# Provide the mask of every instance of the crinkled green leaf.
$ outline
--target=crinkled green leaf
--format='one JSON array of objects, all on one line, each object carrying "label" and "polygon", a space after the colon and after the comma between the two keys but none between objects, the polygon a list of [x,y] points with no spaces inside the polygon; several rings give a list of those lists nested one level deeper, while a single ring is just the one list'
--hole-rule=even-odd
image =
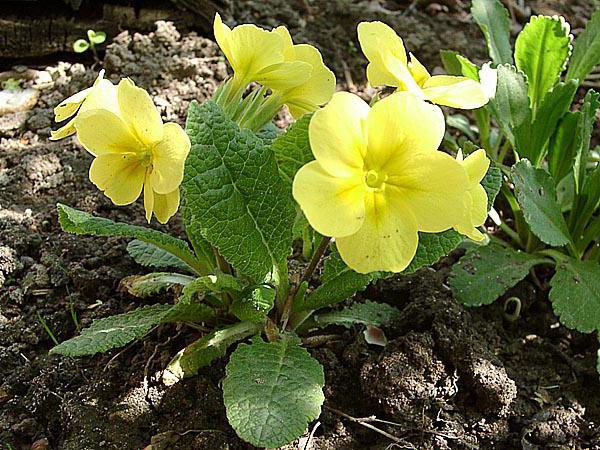
[{"label": "crinkled green leaf", "polygon": [[419,242],[416,254],[409,266],[401,274],[410,274],[421,268],[435,263],[442,257],[447,255],[465,240],[460,234],[453,230],[449,230],[441,233],[419,233]]},{"label": "crinkled green leaf", "polygon": [[120,283],[120,287],[125,290],[131,295],[138,297],[143,298],[156,294],[169,288],[175,285],[185,286],[193,281],[195,277],[174,273],[156,272],[143,275],[135,275],[123,278]]},{"label": "crinkled green leaf", "polygon": [[289,443],[304,433],[309,422],[317,418],[320,414],[324,397],[322,389],[324,384],[324,375],[322,366],[301,346],[298,337],[285,336],[278,341],[269,343],[256,339],[250,345],[241,343],[231,356],[230,361],[226,368],[226,376],[222,383],[224,401],[229,422],[240,438],[258,447],[277,448]]},{"label": "crinkled green leaf", "polygon": [[400,315],[400,311],[396,308],[388,304],[373,302],[368,300],[363,303],[355,303],[350,306],[337,311],[333,311],[313,316],[316,324],[322,327],[330,325],[341,325],[349,328],[355,324],[372,325],[377,327],[386,325],[393,321]]},{"label": "crinkled green leaf", "polygon": [[80,211],[59,203],[57,206],[59,221],[63,230],[70,233],[100,236],[113,236],[132,237],[144,242],[154,245],[163,250],[176,256],[198,272],[202,273],[208,269],[199,262],[189,248],[186,242],[182,240],[156,230],[151,229],[125,223],[115,222],[105,218],[91,216],[90,214]]},{"label": "crinkled green leaf", "polygon": [[528,160],[523,159],[512,167],[512,178],[515,188],[515,193],[523,214],[533,233],[544,242],[553,246],[562,246],[571,242],[569,231],[556,195],[555,182],[546,170],[533,167]]},{"label": "crinkled green leaf", "polygon": [[550,281],[551,289],[549,295],[555,313],[559,318],[561,323],[570,328],[583,332],[600,331],[600,264],[595,261],[579,261],[571,259],[557,264],[556,273]]},{"label": "crinkled green leaf", "polygon": [[453,267],[449,280],[449,284],[456,299],[466,306],[477,306],[489,304],[493,302],[526,276],[531,268],[535,265],[545,261],[543,258],[535,257],[529,254],[513,250],[494,243],[490,243],[466,254]]},{"label": "crinkled green leaf", "polygon": [[198,229],[205,238],[219,250],[220,254],[242,274],[251,277],[254,281],[261,282],[274,271],[285,267],[287,257],[291,251],[291,230],[295,213],[289,191],[280,177],[273,152],[248,129],[241,129],[225,115],[215,103],[207,102],[200,106],[194,102],[189,106],[186,130],[191,139],[192,147],[186,163],[182,187],[186,212],[183,219]]},{"label": "crinkled green leaf", "polygon": [[272,142],[271,148],[275,155],[281,176],[290,187],[297,171],[304,165],[314,159],[310,146],[308,134],[308,129],[312,114],[306,114],[289,127],[288,130]]},{"label": "crinkled green leaf", "polygon": [[184,378],[188,378],[197,374],[199,369],[209,365],[216,359],[225,355],[227,348],[236,342],[259,332],[261,327],[257,324],[246,322],[242,322],[231,326],[216,330],[189,345],[180,351],[171,361],[168,365],[163,374],[163,382],[167,385],[172,385]]},{"label": "crinkled green leaf", "polygon": [[571,47],[570,29],[563,17],[532,16],[518,36],[515,43],[515,65],[527,75],[530,101],[534,112],[545,96],[559,80],[561,74],[565,67]]},{"label": "crinkled green leaf", "polygon": [[503,180],[502,176],[502,172],[500,168],[491,164],[485,176],[481,182],[481,184],[485,190],[488,198],[488,212],[492,207],[496,197],[501,188]]},{"label": "crinkled green leaf", "polygon": [[577,79],[581,84],[596,65],[600,64],[600,9],[593,14],[591,19],[587,23],[584,31],[579,35],[575,41],[566,77],[568,79]]},{"label": "crinkled green leaf", "polygon": [[201,292],[208,292],[216,294],[219,294],[223,292],[242,292],[244,288],[244,283],[237,278],[231,275],[218,272],[217,273],[196,278],[190,283],[183,288],[182,295],[179,300],[181,303],[192,303],[195,294]]},{"label": "crinkled green leaf", "polygon": [[175,268],[184,271],[194,273],[194,270],[184,261],[176,256],[152,244],[135,239],[128,243],[127,250],[130,256],[139,264],[147,267],[164,268]]},{"label": "crinkled green leaf", "polygon": [[213,313],[212,309],[205,305],[179,305],[152,305],[139,308],[129,312],[93,321],[90,327],[83,329],[78,336],[63,342],[51,349],[51,353],[55,353],[73,357],[91,355],[114,348],[123,346],[142,337],[155,326],[162,323],[187,320],[194,321],[206,320],[211,317]]},{"label": "crinkled green leaf", "polygon": [[272,287],[264,285],[260,285],[250,291],[247,296],[244,296],[237,300],[231,305],[230,312],[236,316],[239,320],[258,323],[262,323],[271,309],[273,308],[276,294],[276,291]]},{"label": "crinkled green leaf", "polygon": [[510,36],[511,22],[508,11],[499,0],[473,0],[471,10],[474,19],[481,29],[485,37],[489,54],[495,64],[513,63],[512,51],[509,38]]}]

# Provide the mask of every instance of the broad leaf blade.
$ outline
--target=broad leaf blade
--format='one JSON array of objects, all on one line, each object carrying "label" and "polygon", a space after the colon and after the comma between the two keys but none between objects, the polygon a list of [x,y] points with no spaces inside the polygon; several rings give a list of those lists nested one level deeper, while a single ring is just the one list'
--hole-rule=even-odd
[{"label": "broad leaf blade", "polygon": [[548,168],[554,179],[559,182],[570,172],[575,162],[575,157],[578,151],[579,145],[577,141],[573,136],[578,136],[577,131],[582,114],[580,110],[576,112],[567,112],[559,122],[558,128],[550,140],[548,147]]},{"label": "broad leaf blade", "polygon": [[495,243],[486,246],[480,247],[462,257],[458,263],[453,266],[449,280],[449,284],[456,299],[466,306],[478,306],[490,304],[525,277],[533,266],[546,260],[507,248]]},{"label": "broad leaf blade", "polygon": [[492,207],[496,197],[500,190],[502,186],[503,179],[502,172],[500,168],[491,164],[486,174],[481,183],[486,192],[488,200],[488,212]]},{"label": "broad leaf blade", "polygon": [[307,114],[291,125],[286,132],[278,136],[272,143],[270,147],[274,153],[278,164],[279,170],[285,182],[291,187],[294,178],[297,171],[304,165],[314,159],[310,146],[308,134],[308,128],[313,114]]},{"label": "broad leaf blade", "polygon": [[532,16],[516,39],[515,48],[515,61],[517,68],[521,70],[527,75],[529,90],[529,97],[534,112],[545,96],[559,80],[560,75],[566,65],[571,46],[570,41],[569,26],[562,17]]},{"label": "broad leaf blade", "polygon": [[250,344],[241,344],[232,355],[226,370],[226,377],[223,382],[223,396],[229,422],[242,439],[258,447],[277,448],[292,441],[304,433],[309,422],[319,417],[324,397],[322,389],[324,382],[323,368],[308,352],[299,345],[299,339],[291,336],[285,336],[278,341],[269,343],[256,340]]},{"label": "broad leaf blade", "polygon": [[324,327],[331,325],[340,325],[349,328],[353,325],[357,324],[370,325],[379,327],[388,325],[400,315],[400,311],[396,308],[388,304],[373,302],[368,300],[363,303],[356,303],[349,307],[336,311],[315,315],[314,320],[317,325]]},{"label": "broad leaf blade", "polygon": [[436,263],[441,258],[447,255],[465,240],[460,234],[453,230],[449,230],[441,233],[419,233],[419,242],[416,254],[409,266],[401,274],[409,274],[414,272],[420,268],[426,266]]},{"label": "broad leaf blade", "polygon": [[196,226],[205,238],[218,249],[222,256],[240,272],[261,283],[266,276],[285,266],[286,259],[291,250],[291,230],[294,218],[294,209],[288,190],[279,175],[273,152],[265,146],[262,140],[246,129],[241,129],[225,115],[215,103],[207,102],[200,106],[195,102],[190,105],[186,129],[193,145],[186,162],[183,185],[186,226]]},{"label": "broad leaf blade", "polygon": [[184,261],[176,256],[152,244],[135,239],[128,243],[127,248],[129,255],[133,258],[135,262],[146,267],[165,268],[175,268],[184,271],[194,273],[194,270]]},{"label": "broad leaf blade", "polygon": [[163,375],[163,382],[167,385],[172,385],[184,378],[188,378],[197,374],[199,369],[209,365],[216,359],[225,355],[227,348],[236,342],[254,334],[260,331],[260,327],[256,324],[244,322],[214,331],[189,345],[180,351],[171,361],[168,365]]},{"label": "broad leaf blade", "polygon": [[154,245],[163,250],[176,256],[198,272],[202,272],[208,270],[196,258],[185,241],[179,239],[156,230],[128,224],[126,223],[114,222],[108,219],[92,216],[89,214],[61,204],[57,204],[59,219],[62,229],[67,232],[77,234],[83,234],[99,236],[113,236],[132,237],[144,242]]},{"label": "broad leaf blade", "polygon": [[533,167],[528,160],[522,160],[512,167],[512,177],[515,188],[515,193],[523,214],[533,233],[544,242],[553,246],[563,246],[571,242],[569,231],[556,195],[555,183],[550,174],[543,169]]},{"label": "broad leaf blade", "polygon": [[583,332],[600,331],[600,263],[593,261],[579,261],[572,259],[558,264],[556,272],[550,282],[551,289],[549,295],[555,313],[559,318],[561,323],[570,328]]},{"label": "broad leaf blade", "polygon": [[239,320],[257,323],[263,323],[269,312],[274,306],[276,291],[271,286],[261,285],[254,289],[247,295],[233,302],[229,311],[236,316]]},{"label": "broad leaf blade", "polygon": [[568,79],[577,79],[581,84],[594,67],[600,63],[600,11],[596,11],[587,23],[584,31],[579,35],[575,41],[572,55],[566,77]]},{"label": "broad leaf blade", "polygon": [[497,0],[473,0],[471,10],[474,19],[481,29],[485,37],[490,56],[495,64],[513,63],[512,51],[509,38],[510,36],[511,23],[508,10]]}]

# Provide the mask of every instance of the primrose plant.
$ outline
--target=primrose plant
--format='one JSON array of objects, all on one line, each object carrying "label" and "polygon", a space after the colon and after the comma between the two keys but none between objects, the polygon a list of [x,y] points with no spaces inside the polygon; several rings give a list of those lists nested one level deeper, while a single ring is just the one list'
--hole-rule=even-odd
[{"label": "primrose plant", "polygon": [[[457,159],[438,150],[445,132],[444,114],[435,103],[467,108],[480,107],[489,100],[481,84],[465,77],[431,77],[413,56],[409,63],[401,39],[383,23],[362,23],[359,28],[359,41],[370,62],[367,72],[373,84],[394,86],[396,91],[370,106],[354,94],[335,91],[335,78],[314,46],[294,43],[285,27],[266,30],[250,25],[228,28],[217,14],[213,27],[217,42],[233,68],[233,76],[218,88],[211,101],[190,104],[185,131],[175,123],[163,123],[150,95],[127,78],[115,85],[100,74],[93,86],[63,101],[55,110],[57,120],[67,122],[52,135],[52,140],[74,135],[93,158],[88,177],[115,205],[133,204],[142,194],[147,221],[167,222],[180,208],[188,241],[145,227],[112,221],[58,204],[59,222],[70,233],[134,238],[126,248],[135,261],[158,272],[127,277],[121,285],[136,297],[147,297],[175,286],[179,294],[173,304],[154,304],[95,321],[78,336],[54,347],[51,352],[69,356],[91,355],[127,344],[142,337],[161,324],[179,322],[203,333],[172,358],[161,379],[169,385],[194,375],[238,344],[231,354],[222,386],[228,420],[241,438],[259,447],[278,447],[298,438],[321,412],[324,380],[323,367],[300,345],[303,334],[329,325],[385,325],[399,313],[393,306],[368,301],[343,308],[334,307],[376,279],[431,264],[456,247],[466,235],[481,241],[480,228],[495,194],[484,150]],[[303,271],[290,273],[289,266],[294,241],[302,239],[306,261]],[[271,121],[285,104],[296,121],[285,131],[278,130]],[[399,61],[391,71],[383,63],[392,53]]]},{"label": "primrose plant", "polygon": [[[484,107],[475,112],[477,127],[470,127],[461,117],[449,119],[484,148],[495,164],[503,170],[505,178],[501,200],[510,213],[501,217],[499,213],[491,214],[502,231],[500,238],[470,252],[454,267],[450,284],[457,298],[466,305],[473,306],[491,303],[531,272],[541,286],[532,268],[543,265],[554,268],[549,294],[554,310],[564,325],[585,332],[600,330],[600,170],[598,149],[590,150],[590,140],[599,104],[599,94],[591,89],[577,101],[578,89],[595,66],[600,63],[600,12],[596,12],[573,44],[569,24],[559,17],[533,16],[516,38],[513,52],[509,39],[510,23],[506,9],[497,1],[473,0],[472,14],[484,33],[492,62],[480,69],[465,58],[452,52],[444,52],[442,56],[449,71],[477,80],[491,70],[497,73],[497,84],[494,98]],[[490,127],[493,119],[498,128]]]}]

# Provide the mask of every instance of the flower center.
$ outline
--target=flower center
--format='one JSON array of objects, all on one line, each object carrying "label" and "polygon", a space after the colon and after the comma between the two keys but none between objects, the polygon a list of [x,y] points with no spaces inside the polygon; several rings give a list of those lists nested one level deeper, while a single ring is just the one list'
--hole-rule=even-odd
[{"label": "flower center", "polygon": [[368,170],[365,174],[365,181],[367,186],[373,189],[381,189],[383,184],[387,179],[387,174],[379,172],[375,170]]},{"label": "flower center", "polygon": [[152,164],[153,154],[151,149],[146,149],[142,153],[141,152],[139,157],[141,165],[144,167],[152,167]]}]

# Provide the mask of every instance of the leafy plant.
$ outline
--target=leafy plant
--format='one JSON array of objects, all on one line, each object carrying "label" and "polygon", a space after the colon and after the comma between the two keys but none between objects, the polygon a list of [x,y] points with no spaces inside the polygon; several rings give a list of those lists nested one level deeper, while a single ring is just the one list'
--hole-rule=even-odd
[{"label": "leafy plant", "polygon": [[[509,45],[509,14],[497,0],[474,0],[472,11],[485,36],[495,69],[477,67],[462,56],[452,52],[441,54],[447,69],[478,80],[486,72],[495,71],[497,81],[494,98],[475,114],[477,126],[472,128],[461,122],[460,127],[469,129],[469,138],[477,140],[504,173],[501,202],[511,213],[506,215],[495,214],[495,220],[502,230],[500,242],[496,237],[490,245],[471,250],[453,269],[450,284],[457,299],[469,307],[491,303],[539,266],[553,267],[556,272],[551,280],[549,297],[563,325],[585,332],[600,330],[600,168],[597,150],[589,147],[600,95],[589,89],[577,109],[577,92],[585,78],[600,61],[600,12],[595,13],[582,33],[573,41],[568,23],[557,17],[533,16],[516,38],[514,52]],[[498,131],[490,125],[495,122]]]},{"label": "leafy plant", "polygon": [[80,39],[76,40],[73,44],[73,50],[77,53],[84,53],[89,49],[92,53],[96,61],[98,61],[98,56],[96,46],[101,44],[105,42],[107,37],[105,32],[101,31],[96,32],[90,28],[87,32],[87,39]]},{"label": "leafy plant", "polygon": [[[302,434],[310,421],[318,417],[323,402],[324,370],[302,346],[301,336],[311,330],[329,326],[385,326],[399,314],[395,307],[370,301],[341,308],[337,305],[365,288],[372,281],[401,272],[407,273],[437,261],[462,242],[459,225],[470,233],[478,226],[466,204],[478,201],[486,212],[499,187],[497,170],[480,152],[462,161],[437,150],[445,132],[442,110],[408,93],[396,93],[382,99],[372,107],[349,93],[334,94],[335,79],[314,47],[293,44],[286,29],[267,31],[251,26],[228,28],[216,15],[215,34],[235,73],[205,104],[190,103],[185,134],[177,124],[163,123],[148,94],[126,79],[116,86],[100,77],[93,87],[64,101],[57,109],[58,118],[75,116],[69,129],[94,156],[89,179],[117,205],[133,203],[142,193],[148,223],[154,214],[164,224],[179,209],[180,195],[187,241],[144,227],[115,222],[58,204],[60,226],[69,233],[133,238],[126,249],[135,261],[158,272],[124,278],[120,286],[134,296],[145,297],[170,289],[176,295],[175,303],[150,305],[96,321],[77,336],[54,347],[51,352],[69,356],[90,355],[129,344],[162,324],[179,322],[205,332],[177,353],[164,372],[163,381],[169,385],[194,375],[242,341],[231,353],[222,387],[229,422],[241,438],[259,447],[280,447]],[[283,133],[273,128],[271,121],[284,103],[298,120]],[[289,262],[294,240],[302,240],[305,268],[298,273]],[[360,193],[347,199],[330,186],[344,186],[347,182]],[[363,114],[369,116],[369,142],[355,123]],[[461,78],[462,87],[474,90],[478,102],[484,101],[478,84]],[[441,79],[435,79],[422,90],[442,102],[432,85]],[[352,165],[344,159],[352,154],[361,165]],[[386,154],[391,138],[397,141],[392,153]],[[262,84],[247,94],[250,82]],[[119,107],[103,102],[117,97]],[[475,177],[470,174],[474,161],[478,166]]]}]

